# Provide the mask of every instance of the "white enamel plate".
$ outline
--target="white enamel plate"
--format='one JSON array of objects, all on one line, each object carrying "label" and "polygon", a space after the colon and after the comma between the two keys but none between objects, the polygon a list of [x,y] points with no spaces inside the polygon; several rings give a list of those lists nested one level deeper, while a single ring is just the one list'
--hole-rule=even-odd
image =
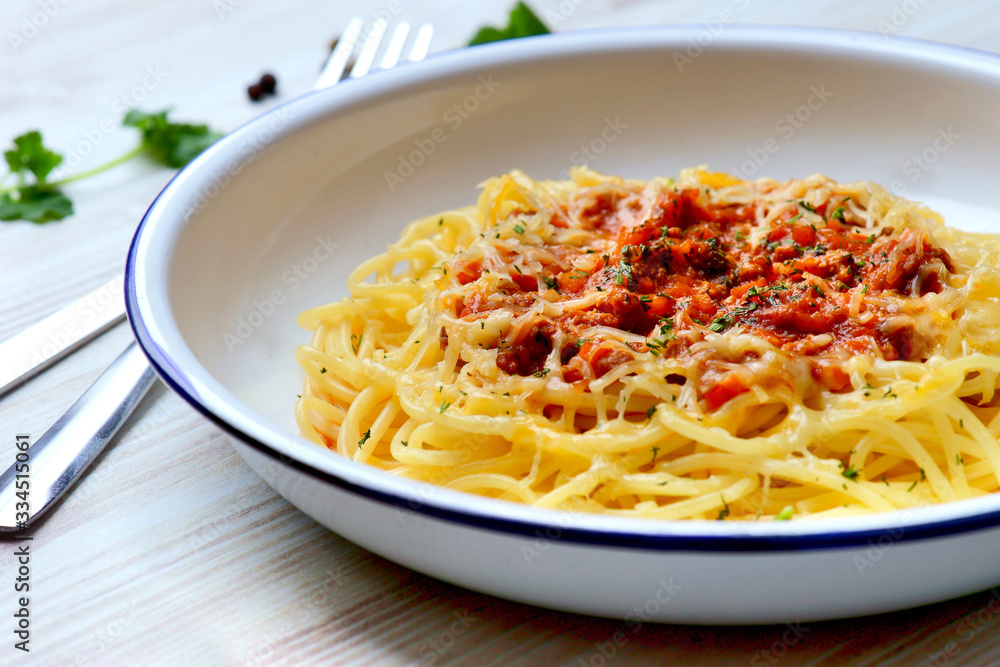
[{"label": "white enamel plate", "polygon": [[839,180],[873,179],[905,197],[926,201],[963,229],[1000,230],[995,204],[1000,135],[1000,57],[953,47],[863,33],[731,25],[710,44],[692,50],[698,27],[679,27],[574,33],[463,49],[301,97],[235,130],[179,174],[152,205],[133,242],[126,275],[129,315],[139,341],[164,381],[225,432],[250,465],[283,496],[327,527],[377,554],[427,574],[479,591],[552,608],[612,617],[687,623],[757,623],[813,620],[888,611],[971,593],[1000,583],[1000,496],[869,517],[807,522],[655,522],[543,511],[402,480],[327,452],[298,437],[292,414],[303,379],[292,352],[310,336],[294,324],[298,312],[345,295],[345,276],[363,259],[382,251],[410,219],[474,202],[479,181],[517,167],[536,178],[555,178],[584,161],[599,171],[644,179],[700,164],[750,177],[792,178],[822,172]]}]

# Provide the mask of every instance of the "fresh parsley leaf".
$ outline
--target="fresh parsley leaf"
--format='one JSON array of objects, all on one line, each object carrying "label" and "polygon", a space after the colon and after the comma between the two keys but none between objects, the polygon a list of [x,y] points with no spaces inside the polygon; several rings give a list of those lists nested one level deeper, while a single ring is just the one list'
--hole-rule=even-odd
[{"label": "fresh parsley leaf", "polygon": [[483,26],[469,42],[468,46],[472,46],[499,41],[507,39],[505,32],[491,26]]},{"label": "fresh parsley leaf", "polygon": [[0,194],[0,220],[5,221],[23,220],[38,223],[43,223],[60,220],[73,214],[73,206],[71,201],[57,188],[33,185]]},{"label": "fresh parsley leaf", "polygon": [[468,44],[470,46],[511,39],[551,33],[546,25],[522,2],[518,2],[510,13],[509,24],[506,28],[501,29],[489,26],[481,28]]},{"label": "fresh parsley leaf", "polygon": [[153,113],[145,113],[134,108],[124,117],[123,126],[138,128],[142,134],[142,147],[145,154],[155,161],[168,167],[177,168],[183,167],[206,148],[223,136],[204,125],[172,123],[167,118],[169,110]]},{"label": "fresh parsley leaf", "polygon": [[44,147],[41,134],[37,131],[31,131],[13,139],[14,148],[6,151],[4,155],[11,172],[23,175],[25,171],[32,172],[39,183],[44,183],[49,173],[62,162],[63,156]]}]

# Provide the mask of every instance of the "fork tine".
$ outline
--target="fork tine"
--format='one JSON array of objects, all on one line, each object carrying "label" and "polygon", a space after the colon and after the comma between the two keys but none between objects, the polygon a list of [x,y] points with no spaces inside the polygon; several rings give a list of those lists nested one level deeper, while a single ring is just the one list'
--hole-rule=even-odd
[{"label": "fork tine", "polygon": [[367,38],[355,64],[351,69],[350,78],[359,78],[365,76],[370,70],[381,41],[384,32],[387,24],[384,19],[379,19],[372,24]]},{"label": "fork tine", "polygon": [[380,63],[379,67],[383,69],[388,69],[393,67],[398,63],[409,32],[409,24],[406,22],[400,22],[397,26],[392,36],[386,51]]},{"label": "fork tine", "polygon": [[[382,18],[373,23],[366,35],[362,35],[363,21],[359,16],[350,21],[318,78],[314,89],[322,89],[338,83],[344,76],[352,54],[358,44],[362,45],[361,51],[349,72],[349,78],[360,78],[370,73],[388,23]],[[394,67],[399,61],[410,31],[409,23],[400,22],[395,29],[378,68],[387,69]],[[408,60],[413,62],[421,60],[428,54],[433,33],[432,24],[424,24],[419,29],[412,44]]]},{"label": "fork tine", "polygon": [[361,18],[357,17],[349,22],[316,82],[314,86],[315,91],[336,84],[341,78],[360,35],[363,22]]},{"label": "fork tine", "polygon": [[410,55],[409,60],[415,62],[424,59],[428,53],[433,35],[433,25],[426,23],[420,27],[413,44]]}]

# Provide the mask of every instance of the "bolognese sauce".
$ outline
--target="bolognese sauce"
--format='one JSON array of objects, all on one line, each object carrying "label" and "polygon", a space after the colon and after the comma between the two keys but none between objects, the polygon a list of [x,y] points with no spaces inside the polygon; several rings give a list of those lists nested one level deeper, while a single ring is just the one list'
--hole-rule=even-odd
[{"label": "bolognese sauce", "polygon": [[[758,220],[771,214],[758,202],[714,204],[697,189],[661,190],[650,205],[612,190],[590,193],[575,206],[563,204],[551,220],[552,226],[580,228],[572,243],[537,243],[530,264],[513,249],[503,252],[507,273],[497,289],[488,293],[473,287],[455,307],[455,316],[472,322],[500,309],[525,314],[539,301],[562,306],[557,313],[540,317],[495,341],[498,368],[511,375],[540,374],[560,339],[559,356],[563,380],[570,382],[599,377],[642,354],[678,358],[689,354],[692,342],[733,330],[756,336],[788,354],[802,357],[875,355],[887,360],[919,360],[930,343],[880,296],[918,297],[941,290],[953,268],[951,257],[920,229],[866,228],[850,198],[835,196],[813,205],[804,200],[782,207],[762,232]],[[719,376],[703,390],[710,410],[748,389],[737,376]],[[482,276],[483,264],[460,253],[444,270],[465,285]],[[824,388],[836,391],[848,385],[847,376],[835,367],[814,362],[811,374]],[[609,329],[635,335],[631,342],[582,332]],[[525,227],[516,221],[534,212],[514,209],[508,218],[523,232]]]}]

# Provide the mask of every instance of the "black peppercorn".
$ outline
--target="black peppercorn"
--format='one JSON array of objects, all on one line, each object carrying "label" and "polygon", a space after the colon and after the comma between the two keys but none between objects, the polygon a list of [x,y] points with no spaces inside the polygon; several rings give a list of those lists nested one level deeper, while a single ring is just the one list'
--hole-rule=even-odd
[{"label": "black peppercorn", "polygon": [[261,78],[259,84],[265,93],[274,95],[276,86],[276,79],[271,73],[264,73]]},{"label": "black peppercorn", "polygon": [[263,74],[258,82],[248,87],[247,92],[251,100],[255,101],[259,101],[267,95],[275,94],[277,81],[275,75],[268,73]]}]

